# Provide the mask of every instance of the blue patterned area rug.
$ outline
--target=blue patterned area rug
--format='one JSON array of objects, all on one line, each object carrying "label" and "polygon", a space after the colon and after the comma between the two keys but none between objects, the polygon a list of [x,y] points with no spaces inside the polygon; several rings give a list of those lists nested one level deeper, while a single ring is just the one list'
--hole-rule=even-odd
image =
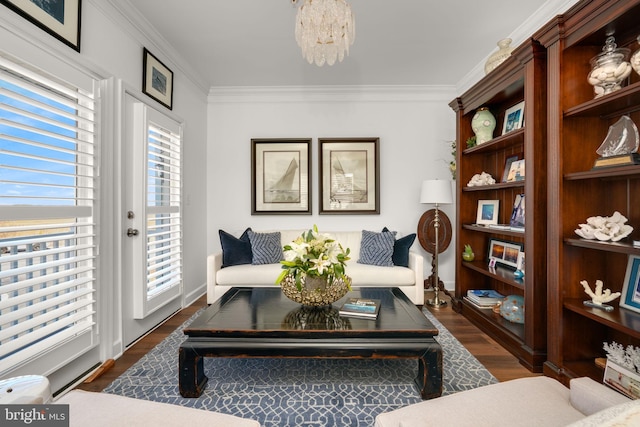
[{"label": "blue patterned area rug", "polygon": [[[109,385],[103,392],[221,412],[259,421],[265,427],[373,426],[377,414],[422,401],[414,380],[417,373],[417,361],[411,360],[305,359],[218,359],[206,358],[204,368],[209,379],[205,392],[198,398],[182,398],[178,392],[178,347],[185,339],[182,329],[196,318],[198,312]],[[498,382],[427,309],[422,312],[439,330],[438,341],[443,348],[443,396]]]}]

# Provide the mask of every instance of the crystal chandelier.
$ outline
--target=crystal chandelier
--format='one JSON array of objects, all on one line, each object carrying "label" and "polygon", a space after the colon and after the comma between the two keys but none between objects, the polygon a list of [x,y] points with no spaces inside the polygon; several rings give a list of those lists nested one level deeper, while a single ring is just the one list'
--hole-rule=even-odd
[{"label": "crystal chandelier", "polygon": [[[311,65],[314,61],[319,67],[326,63],[331,66],[338,60],[343,61],[345,54],[349,54],[349,46],[353,43],[355,36],[355,23],[351,8],[345,0],[304,0],[297,13],[296,19],[295,36],[297,43],[301,47],[303,55]],[[295,3],[299,0],[291,0]]]}]

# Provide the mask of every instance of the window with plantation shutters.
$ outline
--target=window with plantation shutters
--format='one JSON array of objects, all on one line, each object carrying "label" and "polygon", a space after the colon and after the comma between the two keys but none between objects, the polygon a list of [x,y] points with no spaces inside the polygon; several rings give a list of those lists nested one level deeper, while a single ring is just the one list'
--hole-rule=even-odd
[{"label": "window with plantation shutters", "polygon": [[144,129],[145,144],[139,144],[144,151],[137,156],[145,159],[144,180],[145,205],[140,207],[144,211],[145,221],[142,232],[141,247],[136,251],[140,257],[140,262],[135,262],[133,267],[139,270],[136,276],[140,277],[142,285],[134,294],[134,317],[140,319],[182,294],[182,232],[181,209],[181,125],[145,104],[137,104],[135,108],[136,124]]},{"label": "window with plantation shutters", "polygon": [[0,56],[0,378],[19,367],[45,359],[48,366],[52,367],[96,345],[95,303],[94,299],[96,270],[96,164],[97,148],[95,135],[97,102],[93,90],[82,89]]}]

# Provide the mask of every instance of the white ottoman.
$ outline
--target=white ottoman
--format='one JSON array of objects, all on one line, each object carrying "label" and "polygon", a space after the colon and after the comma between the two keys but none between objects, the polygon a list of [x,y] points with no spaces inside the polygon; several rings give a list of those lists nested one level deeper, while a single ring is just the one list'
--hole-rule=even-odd
[{"label": "white ottoman", "polygon": [[47,404],[51,399],[50,383],[46,377],[38,375],[26,375],[0,380],[0,404]]}]

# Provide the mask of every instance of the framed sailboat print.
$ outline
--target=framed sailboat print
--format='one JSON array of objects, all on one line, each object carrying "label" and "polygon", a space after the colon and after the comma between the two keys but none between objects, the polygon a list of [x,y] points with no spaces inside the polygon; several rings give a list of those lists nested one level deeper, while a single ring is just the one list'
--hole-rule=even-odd
[{"label": "framed sailboat print", "polygon": [[310,154],[311,139],[251,139],[252,185],[252,215],[269,214],[311,214],[311,203]]},{"label": "framed sailboat print", "polygon": [[319,138],[319,169],[320,173],[319,182],[319,214],[380,214],[379,173],[379,137],[371,138]]}]

